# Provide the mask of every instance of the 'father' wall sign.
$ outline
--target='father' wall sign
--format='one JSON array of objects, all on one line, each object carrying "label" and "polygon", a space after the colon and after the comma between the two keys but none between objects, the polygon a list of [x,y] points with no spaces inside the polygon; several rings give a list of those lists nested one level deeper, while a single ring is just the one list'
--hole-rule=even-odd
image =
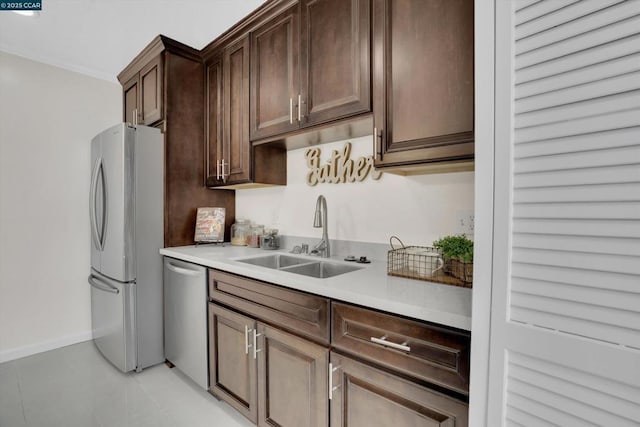
[{"label": "'father' wall sign", "polygon": [[333,149],[330,159],[323,165],[321,165],[321,149],[316,147],[308,149],[305,154],[309,171],[307,175],[307,184],[314,186],[319,183],[345,183],[349,182],[362,181],[370,175],[372,179],[378,180],[383,172],[374,170],[374,160],[372,156],[360,157],[354,160],[350,158],[351,148],[351,143],[347,142],[341,152]]}]

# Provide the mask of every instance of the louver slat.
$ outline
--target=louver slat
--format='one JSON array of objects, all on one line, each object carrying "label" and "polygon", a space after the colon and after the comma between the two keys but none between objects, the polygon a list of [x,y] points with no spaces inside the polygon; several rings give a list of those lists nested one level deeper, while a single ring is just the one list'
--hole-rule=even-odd
[{"label": "louver slat", "polygon": [[620,165],[615,165],[604,167],[547,171],[521,173],[514,176],[514,187],[517,189],[522,188],[541,187],[548,186],[587,185],[617,183],[634,183],[640,181],[640,169],[636,163],[625,159],[620,159]]},{"label": "louver slat", "polygon": [[536,249],[544,249],[575,252],[582,253],[590,253],[613,254],[625,256],[640,256],[640,248],[635,239],[626,238],[583,236],[570,236],[562,234],[555,235],[538,233],[538,234],[530,233],[514,233],[512,245],[516,247]]},{"label": "louver slat", "polygon": [[553,218],[545,220],[537,219],[518,219],[513,222],[513,233],[531,233],[552,234],[572,236],[611,237],[618,237],[629,238],[631,242],[637,243],[635,239],[640,239],[640,220],[636,221],[614,221],[584,220],[578,221]]}]

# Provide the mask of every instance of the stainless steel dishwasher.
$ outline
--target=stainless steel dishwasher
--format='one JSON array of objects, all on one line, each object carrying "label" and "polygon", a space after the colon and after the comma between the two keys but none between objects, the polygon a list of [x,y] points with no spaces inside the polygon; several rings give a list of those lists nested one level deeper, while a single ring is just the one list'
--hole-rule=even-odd
[{"label": "stainless steel dishwasher", "polygon": [[164,348],[165,358],[204,389],[208,389],[207,313],[207,271],[205,267],[165,257],[164,262]]}]

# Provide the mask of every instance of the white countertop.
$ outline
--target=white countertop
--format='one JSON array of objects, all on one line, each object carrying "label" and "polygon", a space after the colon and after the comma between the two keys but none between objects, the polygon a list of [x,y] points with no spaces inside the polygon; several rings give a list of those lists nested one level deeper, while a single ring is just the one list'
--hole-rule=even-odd
[{"label": "white countertop", "polygon": [[[469,331],[471,327],[471,289],[417,280],[388,276],[386,272],[386,260],[372,260],[371,264],[346,263],[341,256],[331,257],[329,261],[364,267],[360,270],[324,279],[319,279],[297,274],[249,264],[237,261],[244,258],[264,256],[277,253],[291,255],[285,251],[269,251],[253,248],[232,246],[226,243],[224,247],[211,245],[178,247],[161,249],[159,254],[228,272],[346,302],[352,303],[417,319],[449,326]],[[317,257],[306,256],[311,260],[321,260]]]}]

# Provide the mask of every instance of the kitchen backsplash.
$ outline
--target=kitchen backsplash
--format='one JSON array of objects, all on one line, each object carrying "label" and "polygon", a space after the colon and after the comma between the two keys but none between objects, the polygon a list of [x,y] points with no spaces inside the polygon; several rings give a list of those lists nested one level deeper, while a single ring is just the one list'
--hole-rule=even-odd
[{"label": "kitchen backsplash", "polygon": [[[287,152],[287,186],[236,191],[236,218],[246,218],[256,223],[277,227],[282,234],[320,239],[322,230],[312,228],[317,196],[321,194],[327,198],[329,239],[378,243],[388,243],[390,235],[397,235],[407,244],[426,245],[443,235],[461,233],[460,218],[471,214],[474,204],[474,173],[470,172],[408,176],[401,176],[385,173],[378,181],[368,178],[361,182],[332,184],[323,182],[313,186],[307,184],[308,169],[305,154],[307,148]],[[371,155],[372,147],[371,136],[367,136],[333,143],[320,145],[323,165],[329,160],[333,150],[342,151],[346,142],[352,142],[351,159]]]}]

